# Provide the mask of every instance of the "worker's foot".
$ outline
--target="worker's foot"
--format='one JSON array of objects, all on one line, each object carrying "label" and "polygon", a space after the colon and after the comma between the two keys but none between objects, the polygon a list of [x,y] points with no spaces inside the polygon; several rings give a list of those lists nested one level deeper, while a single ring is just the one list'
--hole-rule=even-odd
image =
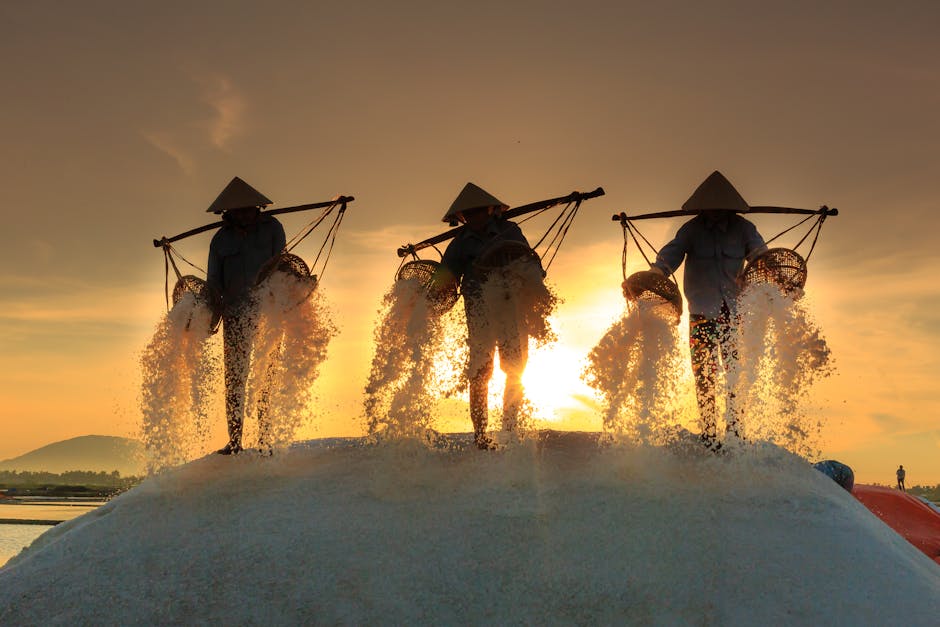
[{"label": "worker's foot", "polygon": [[237,443],[230,442],[223,447],[223,448],[216,451],[216,454],[225,455],[232,455],[240,453],[243,449],[241,445]]},{"label": "worker's foot", "polygon": [[716,454],[720,454],[722,450],[722,442],[718,440],[717,436],[714,434],[705,432],[699,437],[706,449]]},{"label": "worker's foot", "polygon": [[742,434],[742,430],[741,430],[737,421],[733,421],[728,423],[726,427],[726,436],[731,436],[741,441],[746,441]]},{"label": "worker's foot", "polygon": [[259,439],[257,451],[261,456],[268,457],[273,456],[273,447],[267,443],[266,439],[262,437],[263,438]]},{"label": "worker's foot", "polygon": [[733,426],[729,426],[725,434],[724,441],[726,445],[733,449],[746,443],[747,441],[740,433],[738,429]]},{"label": "worker's foot", "polygon": [[474,442],[477,447],[482,450],[494,450],[498,447],[494,440],[484,433],[480,433],[475,435]]}]

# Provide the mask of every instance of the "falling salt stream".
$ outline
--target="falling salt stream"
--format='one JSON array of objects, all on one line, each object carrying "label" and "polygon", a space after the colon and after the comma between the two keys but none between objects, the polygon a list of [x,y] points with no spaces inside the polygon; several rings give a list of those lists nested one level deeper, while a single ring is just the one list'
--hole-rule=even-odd
[{"label": "falling salt stream", "polygon": [[688,414],[689,400],[693,395],[687,349],[683,350],[674,316],[668,305],[657,305],[646,301],[628,302],[623,316],[611,326],[591,352],[583,376],[587,383],[596,389],[601,398],[603,410],[602,421],[603,431],[608,438],[661,446],[672,433],[683,416]]},{"label": "falling salt stream", "polygon": [[158,324],[155,333],[140,357],[142,380],[140,406],[142,413],[141,438],[147,452],[147,472],[183,463],[197,455],[205,446],[210,428],[210,421],[217,405],[216,393],[221,385],[221,348],[209,333],[212,312],[187,291]]},{"label": "falling salt stream", "polygon": [[[775,443],[808,459],[818,455],[819,421],[813,419],[808,404],[811,384],[833,372],[831,353],[805,302],[770,285],[748,287],[737,303],[740,319],[735,345],[738,355],[718,382],[734,391],[744,439]],[[623,317],[611,326],[590,354],[584,377],[602,399],[604,433],[609,439],[662,446],[679,436],[687,425],[699,429],[686,335],[681,334],[666,306],[656,306],[643,301],[628,304]]]},{"label": "falling salt stream", "polygon": [[[440,430],[439,417],[435,412],[439,398],[459,396],[466,400],[468,358],[466,313],[461,303],[440,317],[429,311],[424,289],[419,280],[397,280],[384,297],[374,334],[375,351],[365,392],[364,405],[365,424],[369,434],[392,438],[426,436],[429,430]],[[529,337],[529,349],[551,343],[555,338],[548,321],[557,303],[556,295],[543,283],[541,267],[525,260],[511,263],[501,271],[492,273],[482,286],[482,309],[477,315],[497,326],[483,329],[486,334],[498,337],[514,334],[516,330]],[[530,422],[531,411],[524,399],[517,428],[524,431]],[[501,407],[500,389],[490,384],[490,406]],[[490,410],[490,429],[501,426],[501,410]],[[464,423],[470,428],[468,417]]]},{"label": "falling salt stream", "polygon": [[[156,332],[141,356],[142,382],[140,405],[142,413],[141,437],[146,449],[148,471],[152,472],[189,461],[218,447],[219,443],[209,441],[211,429],[225,424],[223,369],[221,333],[209,335],[211,311],[187,292],[157,326]],[[313,416],[315,407],[312,387],[327,356],[327,346],[337,331],[319,289],[311,290],[309,284],[277,271],[255,290],[253,297],[258,317],[252,345],[247,383],[243,443],[247,447],[257,446],[259,435],[258,412],[265,406],[268,425],[267,445],[277,449],[292,442],[298,429]]]},{"label": "falling salt stream", "polygon": [[276,272],[256,290],[260,312],[258,328],[253,346],[247,389],[247,407],[245,425],[245,441],[249,444],[259,438],[258,421],[252,418],[265,402],[269,429],[264,442],[275,448],[283,448],[292,442],[298,429],[315,416],[316,406],[313,386],[327,357],[328,345],[337,332],[330,313],[319,288],[314,289],[306,282],[286,273]]},{"label": "falling salt stream", "polygon": [[368,433],[399,437],[417,436],[432,427],[434,422],[433,411],[436,397],[467,385],[462,374],[448,377],[447,362],[462,363],[466,358],[460,349],[466,341],[456,337],[458,326],[451,320],[458,314],[454,310],[443,316],[433,315],[418,279],[395,281],[384,297],[374,333],[374,353],[364,398],[364,413]]},{"label": "falling salt stream", "polygon": [[817,419],[813,419],[808,405],[810,388],[818,380],[831,375],[835,371],[831,352],[805,301],[795,293],[785,294],[773,284],[759,284],[747,288],[740,297],[738,307],[741,318],[737,349],[739,358],[730,375],[745,418],[743,425],[746,437],[776,443],[804,457],[810,458],[818,456],[821,425]]}]

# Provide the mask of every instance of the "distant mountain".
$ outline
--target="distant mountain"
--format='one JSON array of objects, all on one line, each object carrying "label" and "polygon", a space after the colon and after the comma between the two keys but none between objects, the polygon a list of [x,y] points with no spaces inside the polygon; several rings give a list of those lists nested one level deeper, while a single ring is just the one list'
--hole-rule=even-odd
[{"label": "distant mountain", "polygon": [[143,446],[139,441],[122,437],[94,435],[87,435],[53,443],[11,459],[0,461],[0,470],[33,471],[43,471],[57,473],[75,470],[81,471],[110,472],[117,470],[122,476],[139,475],[144,473]]}]

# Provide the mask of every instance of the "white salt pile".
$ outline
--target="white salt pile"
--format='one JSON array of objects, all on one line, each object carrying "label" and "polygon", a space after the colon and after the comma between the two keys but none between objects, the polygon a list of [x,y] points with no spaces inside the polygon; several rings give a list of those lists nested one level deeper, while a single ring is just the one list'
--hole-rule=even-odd
[{"label": "white salt pile", "polygon": [[848,493],[796,456],[770,445],[729,456],[678,456],[653,447],[594,448],[584,434],[556,435],[541,447],[530,441],[505,451],[431,450],[405,440],[394,446],[364,447],[348,442],[313,442],[272,458],[210,456],[153,477],[98,510],[52,529],[0,571],[0,623],[5,624],[688,624],[878,624],[935,625],[940,611],[940,568],[877,519]]}]

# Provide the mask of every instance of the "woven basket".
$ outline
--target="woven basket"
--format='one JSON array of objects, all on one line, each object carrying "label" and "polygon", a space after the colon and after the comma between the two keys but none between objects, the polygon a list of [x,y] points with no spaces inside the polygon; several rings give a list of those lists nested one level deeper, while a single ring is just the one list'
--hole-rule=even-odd
[{"label": "woven basket", "polygon": [[396,276],[396,281],[415,281],[420,285],[425,294],[429,309],[434,315],[443,315],[451,309],[459,298],[456,281],[452,281],[443,286],[433,284],[434,278],[441,264],[431,260],[413,260],[402,265]]},{"label": "woven basket", "polygon": [[785,248],[771,248],[749,262],[739,279],[742,287],[764,284],[774,284],[786,293],[799,293],[805,286],[807,275],[807,266],[805,260],[793,250]]},{"label": "woven basket", "polygon": [[284,252],[280,254],[276,259],[269,262],[260,270],[256,281],[256,285],[261,283],[275,272],[282,272],[293,276],[299,279],[312,279],[315,283],[316,277],[311,276],[309,268],[302,258],[296,255]]},{"label": "woven basket", "polygon": [[[217,292],[211,288],[205,280],[192,275],[185,275],[179,278],[173,289],[172,298],[174,307],[178,304],[185,294],[190,293],[195,296],[196,303],[210,308],[212,314],[209,324],[209,332],[214,334],[218,329],[221,316],[220,298]],[[191,328],[194,312],[191,312],[185,326],[187,331]]]},{"label": "woven basket", "polygon": [[669,305],[675,315],[677,324],[682,313],[682,297],[676,284],[658,272],[648,270],[634,273],[624,281],[623,288],[625,299],[632,301],[641,301],[657,305]]},{"label": "woven basket", "polygon": [[284,252],[264,265],[259,272],[256,281],[256,287],[260,286],[273,275],[279,272],[295,278],[298,283],[297,289],[290,292],[293,303],[286,308],[288,311],[307,300],[317,287],[318,279],[316,275],[311,275],[309,268],[302,258],[290,253]]},{"label": "woven basket", "polygon": [[186,293],[192,293],[195,297],[196,301],[208,305],[212,305],[214,301],[212,291],[204,279],[191,275],[186,275],[179,278],[174,287],[172,295],[172,301],[175,306]]}]

